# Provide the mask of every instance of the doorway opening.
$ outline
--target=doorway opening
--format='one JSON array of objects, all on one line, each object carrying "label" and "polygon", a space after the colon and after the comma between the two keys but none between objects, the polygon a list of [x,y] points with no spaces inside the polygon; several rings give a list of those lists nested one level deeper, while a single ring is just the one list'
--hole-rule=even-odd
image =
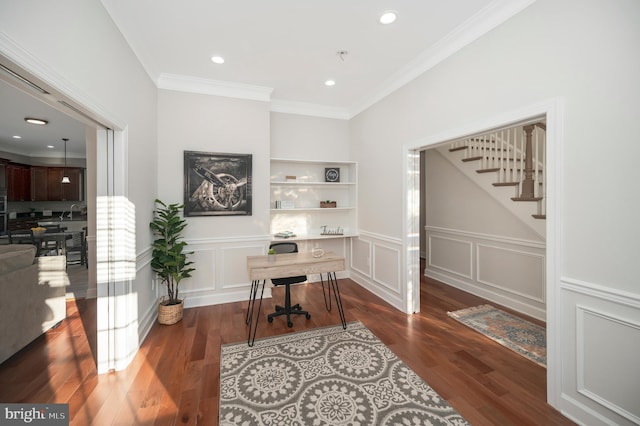
[{"label": "doorway opening", "polygon": [[559,371],[560,364],[558,319],[560,315],[559,308],[559,295],[555,283],[560,282],[557,270],[560,233],[557,228],[561,213],[559,206],[560,174],[557,169],[562,150],[563,111],[564,107],[562,98],[555,98],[544,102],[526,107],[443,133],[417,140],[404,146],[405,157],[403,167],[404,174],[407,178],[403,190],[404,206],[403,227],[404,231],[403,244],[406,268],[403,272],[405,285],[405,300],[408,312],[420,312],[420,278],[423,272],[420,268],[420,236],[423,231],[420,227],[420,191],[422,176],[420,172],[420,152],[437,147],[441,144],[529,120],[533,118],[544,118],[547,126],[546,205],[546,241],[544,266],[547,339],[547,400],[551,405],[558,406],[561,386]]}]

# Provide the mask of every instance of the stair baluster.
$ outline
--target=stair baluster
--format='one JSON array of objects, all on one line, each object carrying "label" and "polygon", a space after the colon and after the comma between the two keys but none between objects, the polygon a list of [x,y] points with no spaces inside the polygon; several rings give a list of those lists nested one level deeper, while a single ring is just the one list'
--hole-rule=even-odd
[{"label": "stair baluster", "polygon": [[482,144],[483,148],[482,147],[483,151],[482,155],[483,157],[484,167],[482,168],[489,168],[489,151],[487,145],[488,144],[486,135],[484,135]]}]

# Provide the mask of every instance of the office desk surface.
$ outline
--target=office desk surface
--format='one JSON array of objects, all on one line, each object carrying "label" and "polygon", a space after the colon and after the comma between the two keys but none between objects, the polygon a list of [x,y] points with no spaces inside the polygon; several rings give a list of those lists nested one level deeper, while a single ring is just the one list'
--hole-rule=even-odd
[{"label": "office desk surface", "polygon": [[[309,252],[300,252],[298,253],[292,253],[271,255],[251,256],[247,256],[247,270],[250,280],[254,281],[274,278],[341,271],[345,269],[345,257],[339,256],[332,252],[326,252],[320,257],[315,257]],[[275,259],[270,259],[270,257],[275,257]]]}]

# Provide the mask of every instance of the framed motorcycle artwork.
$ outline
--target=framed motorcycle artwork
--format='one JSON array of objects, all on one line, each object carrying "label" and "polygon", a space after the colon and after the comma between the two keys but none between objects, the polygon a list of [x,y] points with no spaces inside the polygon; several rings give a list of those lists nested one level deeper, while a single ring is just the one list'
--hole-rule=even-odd
[{"label": "framed motorcycle artwork", "polygon": [[213,153],[190,151],[184,151],[184,216],[209,216],[252,215],[252,154]]}]

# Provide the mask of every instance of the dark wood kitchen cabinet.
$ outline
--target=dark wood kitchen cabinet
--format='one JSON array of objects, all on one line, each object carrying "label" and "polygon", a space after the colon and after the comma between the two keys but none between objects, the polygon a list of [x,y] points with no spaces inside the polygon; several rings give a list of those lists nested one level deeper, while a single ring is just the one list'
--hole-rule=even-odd
[{"label": "dark wood kitchen cabinet", "polygon": [[[7,201],[82,201],[84,197],[84,169],[75,167],[58,167],[32,166],[13,164],[8,164],[6,168],[7,190]],[[61,178],[65,175],[70,178],[70,183],[64,185]]]},{"label": "dark wood kitchen cabinet", "polygon": [[7,201],[27,201],[31,200],[31,171],[29,166],[17,164],[8,164],[6,167],[7,193]]},{"label": "dark wood kitchen cabinet", "polygon": [[48,201],[48,178],[47,167],[33,166],[31,168],[31,201]]},{"label": "dark wood kitchen cabinet", "polygon": [[[33,190],[32,195],[33,201],[81,201],[83,193],[83,170],[79,168],[49,167],[32,167],[32,169],[37,169],[32,172],[32,178],[34,181],[32,186]],[[65,184],[61,182],[64,175],[69,177],[71,183]],[[37,194],[35,190],[36,186],[38,187]]]}]

